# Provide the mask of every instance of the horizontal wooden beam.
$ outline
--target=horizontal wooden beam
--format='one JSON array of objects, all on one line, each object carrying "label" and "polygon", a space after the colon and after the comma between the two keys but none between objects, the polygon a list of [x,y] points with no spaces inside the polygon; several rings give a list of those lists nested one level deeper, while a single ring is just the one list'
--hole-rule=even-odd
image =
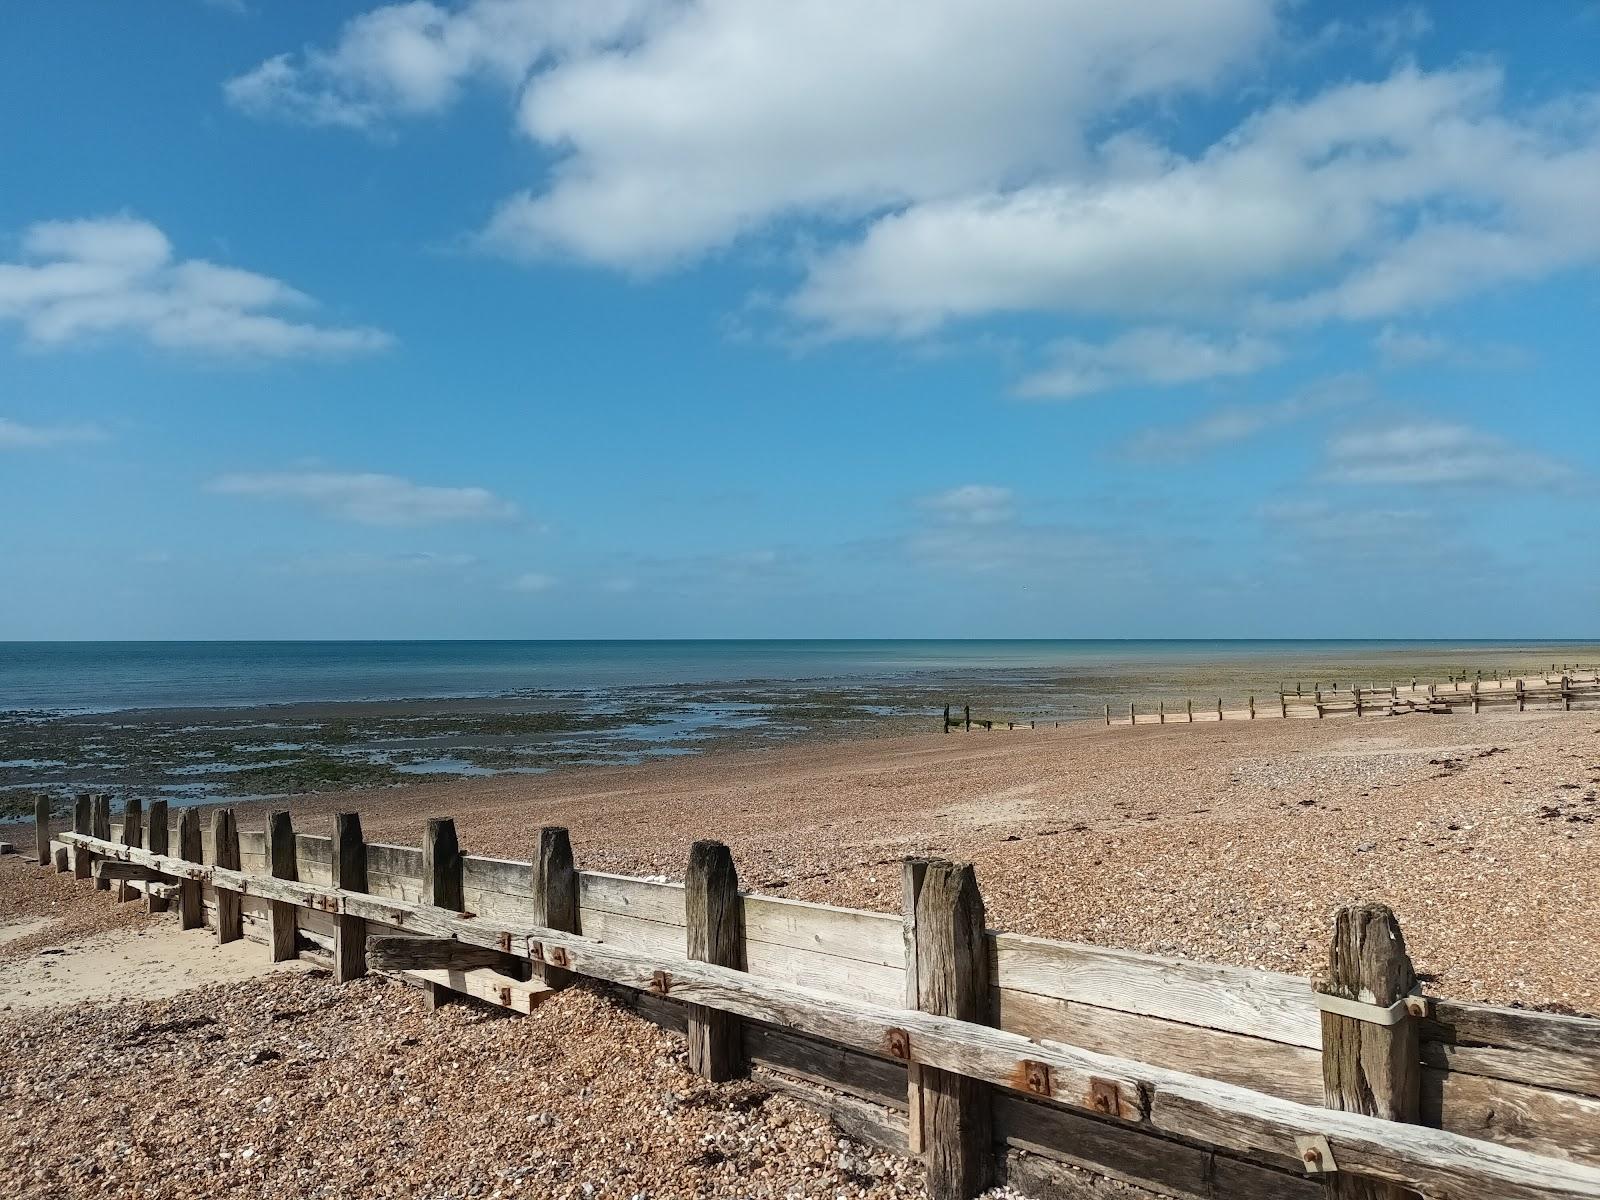
[{"label": "horizontal wooden beam", "polygon": [[114,860],[137,862],[172,876],[210,882],[215,887],[328,912],[360,917],[432,936],[451,937],[614,983],[793,1029],[863,1050],[950,1071],[1162,1132],[1250,1154],[1298,1161],[1297,1138],[1326,1138],[1340,1171],[1475,1200],[1556,1200],[1563,1197],[1600,1199],[1600,1170],[1457,1134],[1305,1105],[1200,1077],[930,1014],[853,1001],[715,965],[625,950],[576,934],[537,927],[504,925],[429,906],[204,866],[77,834],[64,838]]},{"label": "horizontal wooden beam", "polygon": [[505,956],[500,952],[449,938],[431,937],[374,936],[369,938],[367,944],[367,960],[369,965],[380,969],[411,972],[430,970],[451,970],[464,971],[479,968],[491,968],[501,965]]},{"label": "horizontal wooden beam", "polygon": [[101,859],[92,863],[92,875],[94,879],[114,881],[143,881],[155,878],[157,873],[145,866],[133,863],[107,860]]}]

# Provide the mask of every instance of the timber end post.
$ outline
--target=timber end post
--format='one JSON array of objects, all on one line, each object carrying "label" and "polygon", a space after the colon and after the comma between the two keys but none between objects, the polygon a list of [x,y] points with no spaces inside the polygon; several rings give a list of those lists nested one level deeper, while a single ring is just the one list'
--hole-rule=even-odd
[{"label": "timber end post", "polygon": [[[745,969],[743,902],[739,894],[737,873],[729,848],[720,842],[703,840],[693,843],[685,885],[688,959],[741,970]],[[742,1031],[739,1020],[731,1014],[692,1003],[688,1005],[687,1036],[690,1069],[715,1083],[743,1074]]]}]

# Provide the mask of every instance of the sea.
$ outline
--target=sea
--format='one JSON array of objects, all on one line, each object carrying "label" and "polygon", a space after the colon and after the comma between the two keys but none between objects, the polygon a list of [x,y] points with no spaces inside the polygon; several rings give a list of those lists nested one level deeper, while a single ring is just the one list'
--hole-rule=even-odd
[{"label": "sea", "polygon": [[0,821],[27,813],[35,793],[51,794],[64,807],[85,791],[166,800],[173,805],[276,798],[311,792],[394,786],[430,777],[507,775],[643,763],[726,748],[757,749],[800,739],[886,736],[943,729],[943,710],[1027,726],[1103,717],[1135,703],[1210,711],[1221,701],[1233,710],[1253,695],[1270,708],[1277,689],[1440,681],[1459,676],[1529,674],[1600,662],[1600,641],[973,640],[0,642]]}]

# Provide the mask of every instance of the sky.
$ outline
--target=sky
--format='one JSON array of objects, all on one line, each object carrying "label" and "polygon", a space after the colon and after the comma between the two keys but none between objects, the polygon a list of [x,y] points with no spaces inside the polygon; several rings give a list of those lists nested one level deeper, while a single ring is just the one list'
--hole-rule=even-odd
[{"label": "sky", "polygon": [[248,0],[56,1],[9,7],[0,57],[0,639],[582,637],[1594,637],[1600,612],[1600,337],[1600,3],[1327,4],[1278,0],[466,0],[389,4]]}]

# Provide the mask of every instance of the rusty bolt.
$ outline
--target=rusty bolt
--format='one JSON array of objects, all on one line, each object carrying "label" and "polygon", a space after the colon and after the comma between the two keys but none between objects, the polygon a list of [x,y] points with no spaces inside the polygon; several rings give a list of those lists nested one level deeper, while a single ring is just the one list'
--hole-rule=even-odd
[{"label": "rusty bolt", "polygon": [[892,1028],[888,1031],[887,1040],[887,1046],[889,1054],[896,1059],[903,1061],[909,1061],[911,1056],[910,1037],[908,1032],[899,1028]]},{"label": "rusty bolt", "polygon": [[512,936],[509,931],[502,931],[498,937],[498,941],[501,952],[510,954],[511,950],[511,946]]},{"label": "rusty bolt", "polygon": [[541,942],[529,940],[529,956],[534,960],[539,961],[543,959],[543,946]]},{"label": "rusty bolt", "polygon": [[1048,1065],[1032,1061],[1024,1061],[1026,1090],[1030,1093],[1047,1097],[1051,1094],[1050,1073]]},{"label": "rusty bolt", "polygon": [[664,970],[657,970],[653,972],[649,990],[656,995],[667,995],[671,986],[671,975]]},{"label": "rusty bolt", "polygon": [[1322,1156],[1320,1150],[1315,1147],[1308,1147],[1304,1152],[1302,1156],[1303,1160],[1308,1164],[1315,1166],[1320,1164],[1322,1160]]},{"label": "rusty bolt", "polygon": [[566,949],[561,947],[552,947],[549,954],[549,961],[555,966],[563,968],[569,966],[569,959]]},{"label": "rusty bolt", "polygon": [[1090,1084],[1089,1107],[1094,1110],[1103,1114],[1115,1116],[1120,1115],[1121,1103],[1120,1091],[1117,1085],[1111,1081],[1100,1079],[1091,1079]]}]

